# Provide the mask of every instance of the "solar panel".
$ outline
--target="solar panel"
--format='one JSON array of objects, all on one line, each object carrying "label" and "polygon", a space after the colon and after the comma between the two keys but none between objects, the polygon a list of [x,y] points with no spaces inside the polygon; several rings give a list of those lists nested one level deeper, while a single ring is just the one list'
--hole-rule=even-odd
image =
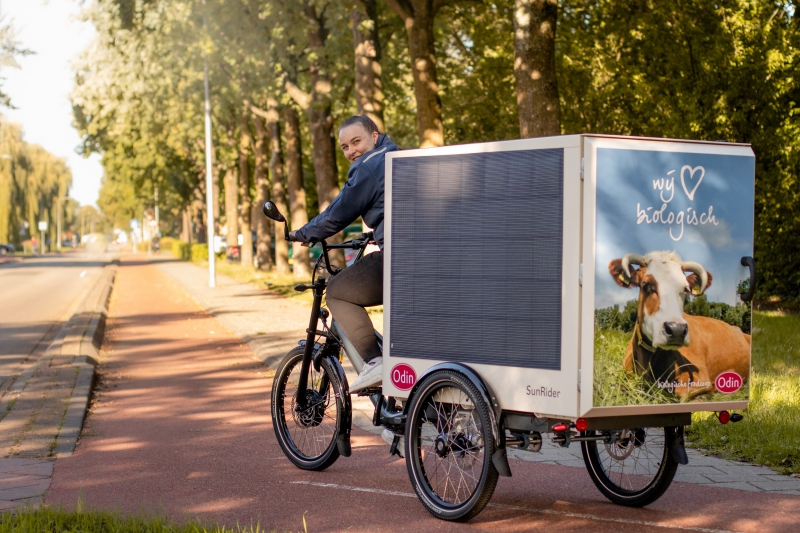
[{"label": "solar panel", "polygon": [[391,356],[397,357],[561,370],[561,320],[564,149],[540,149],[437,156],[399,157],[392,159],[390,240],[391,252]]}]

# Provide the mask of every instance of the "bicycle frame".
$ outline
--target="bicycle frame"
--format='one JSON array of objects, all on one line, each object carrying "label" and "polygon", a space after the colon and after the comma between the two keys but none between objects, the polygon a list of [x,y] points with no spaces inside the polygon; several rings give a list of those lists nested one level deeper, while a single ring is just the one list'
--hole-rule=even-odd
[{"label": "bicycle frame", "polygon": [[[326,322],[328,312],[322,309],[322,300],[327,284],[327,278],[318,278],[316,274],[320,267],[320,263],[324,261],[326,270],[333,276],[343,270],[331,264],[328,251],[332,249],[359,249],[355,262],[359,261],[363,256],[368,245],[373,242],[373,234],[369,232],[362,235],[362,239],[355,239],[339,244],[329,245],[325,240],[319,241],[323,252],[317,260],[312,275],[312,281],[311,285],[299,284],[294,289],[302,292],[309,289],[313,290],[313,300],[311,314],[308,327],[303,360],[301,366],[301,372],[298,383],[297,409],[306,409],[306,391],[308,387],[308,377],[310,366],[314,360],[314,353],[316,345],[315,340],[318,335],[326,338],[326,344],[335,343],[337,351],[340,347],[339,341],[334,334],[330,332]],[[321,317],[323,321],[324,330],[317,329]],[[320,356],[322,351],[320,346]]]}]

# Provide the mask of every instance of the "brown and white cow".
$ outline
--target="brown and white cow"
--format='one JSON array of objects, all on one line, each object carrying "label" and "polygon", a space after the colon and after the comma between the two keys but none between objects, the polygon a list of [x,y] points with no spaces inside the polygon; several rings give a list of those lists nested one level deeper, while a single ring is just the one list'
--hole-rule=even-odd
[{"label": "brown and white cow", "polygon": [[750,335],[745,334],[738,328],[716,319],[683,314],[684,300],[690,295],[699,296],[711,285],[712,277],[699,263],[685,262],[674,252],[654,251],[644,255],[628,254],[609,263],[609,272],[616,283],[623,288],[639,287],[637,319],[632,339],[628,345],[623,363],[626,370],[645,376],[652,382],[658,382],[686,401],[703,394],[716,392],[714,381],[719,374],[728,371],[737,372],[747,383],[750,369]]}]

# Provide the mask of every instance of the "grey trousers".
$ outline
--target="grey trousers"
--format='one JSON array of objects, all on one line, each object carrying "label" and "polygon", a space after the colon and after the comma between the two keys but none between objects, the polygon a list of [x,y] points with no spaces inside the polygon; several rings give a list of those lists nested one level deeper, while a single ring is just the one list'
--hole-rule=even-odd
[{"label": "grey trousers", "polygon": [[382,355],[372,323],[364,308],[383,304],[383,252],[379,251],[365,256],[360,260],[330,279],[326,295],[327,303],[333,317],[342,328],[349,339],[365,362]]}]

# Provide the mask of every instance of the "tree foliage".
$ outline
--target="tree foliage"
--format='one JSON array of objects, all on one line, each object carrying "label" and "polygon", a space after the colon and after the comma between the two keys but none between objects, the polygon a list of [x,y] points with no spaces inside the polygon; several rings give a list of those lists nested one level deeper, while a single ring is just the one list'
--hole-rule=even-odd
[{"label": "tree foliage", "polygon": [[[34,236],[38,237],[38,222],[43,221],[48,222],[48,234],[52,242],[56,241],[58,215],[58,200],[66,196],[72,181],[72,176],[65,160],[52,155],[39,145],[26,143],[21,125],[5,121],[0,115],[0,243],[10,242],[18,245]],[[67,201],[62,201],[62,230],[68,230],[75,222],[74,205]]]},{"label": "tree foliage", "polygon": [[756,156],[756,251],[762,296],[800,299],[800,193],[797,182],[800,169],[800,26],[794,2],[754,0],[726,0],[719,2],[681,0],[674,2],[647,0],[564,0],[558,38],[563,131],[567,133],[589,132],[709,140],[725,140],[751,143]]},{"label": "tree foliage", "polygon": [[[262,168],[272,154],[262,154],[256,163],[254,144],[269,101],[300,114],[302,180],[308,217],[330,201],[334,176],[342,186],[349,164],[337,150],[331,155],[337,124],[357,111],[359,104],[355,60],[379,70],[383,117],[389,134],[403,147],[416,147],[426,130],[438,135],[438,110],[417,110],[421,92],[440,103],[443,138],[447,144],[519,138],[519,88],[515,84],[515,0],[472,0],[466,3],[438,0],[99,0],[86,7],[86,16],[98,28],[97,38],[80,60],[74,102],[76,123],[84,136],[83,151],[102,153],[105,172],[101,206],[120,226],[150,204],[154,186],[164,192],[166,231],[177,232],[188,222],[200,237],[204,206],[203,67],[208,64],[211,81],[215,183],[232,171],[242,185],[238,206],[274,187],[274,178],[287,175]],[[555,56],[562,133],[605,133],[752,143],[757,159],[756,212],[756,248],[762,296],[800,299],[800,194],[797,181],[800,173],[800,29],[794,0],[560,0],[558,8]],[[407,24],[424,18],[434,46],[410,50],[415,30]],[[411,56],[431,59],[436,75],[422,88],[426,69],[411,60]],[[213,186],[218,205],[224,197],[225,184]]]}]

